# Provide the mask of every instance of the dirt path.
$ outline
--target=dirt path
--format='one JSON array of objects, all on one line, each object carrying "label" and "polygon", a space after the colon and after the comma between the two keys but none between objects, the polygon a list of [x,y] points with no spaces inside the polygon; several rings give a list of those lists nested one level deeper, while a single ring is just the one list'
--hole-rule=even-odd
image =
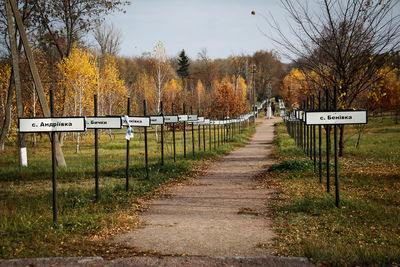
[{"label": "dirt path", "polygon": [[179,254],[216,257],[243,256],[269,256],[269,251],[261,247],[265,244],[271,242],[274,235],[269,226],[270,222],[263,216],[257,216],[266,210],[268,189],[256,188],[256,183],[251,178],[261,172],[267,165],[272,163],[269,157],[273,139],[273,124],[276,120],[260,119],[261,125],[257,126],[256,132],[248,145],[230,153],[217,162],[210,165],[206,174],[194,180],[192,184],[181,187],[175,187],[170,190],[171,198],[161,199],[152,202],[148,211],[143,214],[143,221],[148,225],[143,228],[118,236],[114,240],[125,245],[131,246],[141,251],[155,251],[164,255]]}]

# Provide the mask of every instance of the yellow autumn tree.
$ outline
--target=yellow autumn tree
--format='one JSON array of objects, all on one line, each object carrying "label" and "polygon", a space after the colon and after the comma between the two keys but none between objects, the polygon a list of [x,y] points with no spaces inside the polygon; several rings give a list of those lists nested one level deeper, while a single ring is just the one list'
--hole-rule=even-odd
[{"label": "yellow autumn tree", "polygon": [[241,114],[247,111],[247,107],[248,107],[246,100],[247,90],[247,85],[244,78],[240,76],[236,79],[237,90],[236,95],[238,99],[238,114]]},{"label": "yellow autumn tree", "polygon": [[133,85],[134,89],[131,93],[131,97],[133,101],[133,112],[136,112],[138,114],[143,111],[142,106],[143,108],[143,100],[145,99],[147,103],[147,110],[155,110],[157,103],[157,94],[155,90],[156,84],[153,77],[145,73],[140,73],[137,78]]},{"label": "yellow autumn tree", "polygon": [[397,73],[398,69],[392,69],[386,66],[382,68],[379,72],[379,76],[381,77],[380,81],[374,88],[369,91],[368,97],[369,103],[373,103],[374,107],[368,107],[373,110],[379,107],[386,110],[390,110],[395,111],[395,123],[398,124],[398,120],[400,113],[400,81]]},{"label": "yellow autumn tree", "polygon": [[202,106],[203,103],[204,105],[205,97],[205,90],[203,84],[200,79],[197,82],[196,89],[195,89],[197,109],[200,110]]},{"label": "yellow autumn tree", "polygon": [[98,88],[98,92],[102,113],[103,115],[107,114],[108,115],[123,114],[126,108],[125,101],[128,95],[128,91],[124,85],[125,81],[119,78],[119,72],[116,63],[115,57],[107,54],[104,59],[104,63],[100,71],[99,75]]},{"label": "yellow autumn tree", "polygon": [[300,104],[304,94],[304,92],[307,88],[305,75],[300,71],[297,69],[292,69],[290,73],[286,75],[283,81],[280,92],[283,98],[290,108],[292,105],[298,107]]},{"label": "yellow autumn tree", "polygon": [[[98,87],[98,74],[95,57],[90,51],[73,47],[68,58],[63,59],[58,65],[58,67],[61,71],[64,78],[63,83],[67,90],[66,97],[66,104],[70,114],[77,116],[92,115],[93,107],[93,95],[95,94]],[[76,150],[77,154],[79,151],[79,147],[80,133],[77,134]]]},{"label": "yellow autumn tree", "polygon": [[170,113],[172,109],[172,103],[174,103],[175,107],[175,113],[177,109],[177,107],[181,107],[182,91],[182,82],[179,80],[173,78],[173,79],[169,80],[166,84],[163,91],[162,98],[164,105],[164,113]]},{"label": "yellow autumn tree", "polygon": [[1,117],[0,124],[1,128],[0,135],[0,150],[3,151],[5,142],[9,133],[9,129],[14,129],[11,127],[12,121],[12,114],[16,112],[12,112],[12,95],[8,95],[9,84],[11,72],[11,66],[7,63],[3,62],[0,66],[0,119]]},{"label": "yellow autumn tree", "polygon": [[9,84],[11,71],[11,66],[7,63],[2,63],[4,64],[0,64],[0,118],[3,118],[5,113],[6,106],[8,93]]}]

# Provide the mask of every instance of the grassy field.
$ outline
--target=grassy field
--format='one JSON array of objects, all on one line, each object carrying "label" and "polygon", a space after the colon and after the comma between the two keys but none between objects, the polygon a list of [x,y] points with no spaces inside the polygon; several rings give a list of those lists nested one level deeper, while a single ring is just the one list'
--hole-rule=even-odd
[{"label": "grassy field", "polygon": [[[275,140],[276,148],[274,154],[278,163],[272,166],[261,179],[264,184],[277,190],[269,212],[274,220],[274,229],[279,234],[274,245],[277,255],[309,257],[313,262],[329,265],[366,265],[389,266],[400,264],[400,125],[395,125],[392,117],[383,118],[370,118],[359,148],[354,148],[357,137],[355,126],[346,126],[345,137],[345,156],[339,159],[339,171],[341,202],[341,208],[335,207],[333,165],[331,165],[331,193],[326,193],[326,165],[323,161],[323,181],[319,184],[319,176],[313,171],[313,163],[287,134],[286,128],[283,123],[278,123],[276,129],[277,136]],[[325,155],[325,143],[323,138],[323,155]]]},{"label": "grassy field", "polygon": [[172,133],[166,134],[165,163],[162,167],[160,161],[160,144],[155,141],[154,131],[148,134],[149,142],[149,178],[146,179],[144,152],[144,136],[136,130],[135,137],[130,143],[130,191],[125,193],[126,143],[124,130],[114,132],[113,140],[105,133],[101,134],[99,145],[100,198],[98,203],[94,203],[94,144],[93,131],[88,131],[83,135],[79,153],[75,153],[75,142],[70,134],[65,142],[63,149],[68,168],[57,170],[58,212],[58,222],[53,224],[52,216],[51,153],[50,143],[47,136],[40,139],[35,147],[29,145],[28,150],[29,167],[19,171],[17,149],[13,146],[7,146],[6,151],[0,153],[0,258],[48,257],[53,256],[93,256],[97,255],[105,257],[133,256],[138,253],[132,249],[113,244],[106,241],[115,234],[140,226],[139,213],[145,209],[144,200],[162,194],[165,186],[182,181],[195,175],[209,162],[219,156],[247,142],[255,129],[248,128],[240,135],[214,149],[214,142],[212,142],[212,151],[209,150],[208,129],[206,129],[206,153],[202,142],[200,153],[198,145],[198,131],[195,132],[195,156],[192,152],[191,127],[187,133],[187,158],[183,158],[183,133],[179,132],[176,137],[177,161],[173,162]]}]

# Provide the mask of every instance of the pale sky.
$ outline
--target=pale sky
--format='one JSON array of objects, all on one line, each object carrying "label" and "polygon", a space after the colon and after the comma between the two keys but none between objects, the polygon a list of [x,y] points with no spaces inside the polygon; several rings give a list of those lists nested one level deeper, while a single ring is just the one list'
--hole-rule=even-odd
[{"label": "pale sky", "polygon": [[[278,0],[131,0],[131,5],[126,8],[126,14],[119,13],[107,17],[107,21],[113,23],[115,27],[121,31],[123,38],[120,55],[129,57],[134,56],[139,56],[144,52],[150,52],[159,40],[163,43],[169,56],[176,56],[183,48],[191,59],[196,59],[198,54],[205,47],[210,58],[225,58],[231,55],[249,54],[250,55],[259,50],[271,50],[275,47],[263,33],[268,32],[268,25],[263,16],[269,16],[270,11],[278,19],[284,18],[284,14]],[[256,12],[255,16],[251,15],[252,9]]]}]

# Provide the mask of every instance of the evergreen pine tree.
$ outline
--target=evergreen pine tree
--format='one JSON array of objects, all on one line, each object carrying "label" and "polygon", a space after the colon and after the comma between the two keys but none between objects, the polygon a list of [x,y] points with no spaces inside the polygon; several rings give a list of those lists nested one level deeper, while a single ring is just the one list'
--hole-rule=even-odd
[{"label": "evergreen pine tree", "polygon": [[188,78],[189,76],[189,68],[190,62],[189,64],[189,59],[186,55],[184,50],[183,49],[179,55],[178,63],[179,69],[178,67],[177,73],[181,79]]}]

